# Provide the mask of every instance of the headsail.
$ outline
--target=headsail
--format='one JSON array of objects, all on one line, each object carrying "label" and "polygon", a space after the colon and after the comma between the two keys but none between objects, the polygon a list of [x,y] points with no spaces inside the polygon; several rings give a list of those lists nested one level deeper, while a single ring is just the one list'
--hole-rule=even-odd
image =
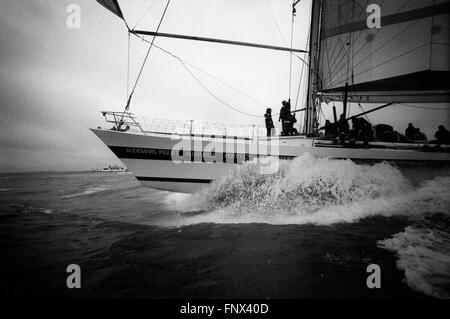
[{"label": "headsail", "polygon": [[[322,18],[319,65],[318,70],[319,76],[318,95],[325,100],[342,100],[346,82],[348,84],[348,101],[374,103],[395,102],[448,102],[450,94],[449,35],[450,0],[444,0],[322,0]],[[378,5],[381,10],[381,28],[369,28],[367,22],[372,12],[368,8],[369,4]]]},{"label": "headsail", "polygon": [[124,17],[119,4],[117,0],[97,0],[98,4],[99,3],[116,15],[120,18],[124,20]]}]

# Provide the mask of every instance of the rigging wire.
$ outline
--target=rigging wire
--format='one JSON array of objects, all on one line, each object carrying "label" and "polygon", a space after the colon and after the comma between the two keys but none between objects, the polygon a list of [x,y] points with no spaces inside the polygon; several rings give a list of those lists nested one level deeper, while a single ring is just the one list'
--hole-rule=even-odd
[{"label": "rigging wire", "polygon": [[[340,49],[333,62],[331,66],[329,67],[331,68],[333,72],[339,67],[343,61],[345,57],[345,49],[343,54],[341,56],[341,53],[344,47],[344,42],[342,42],[340,35],[339,36],[333,49],[331,52],[335,52],[339,43],[341,43]],[[361,10],[360,13],[356,19],[356,21],[360,19],[363,13],[365,13],[365,10]],[[354,42],[355,43],[363,32],[364,31],[359,31],[358,36],[353,40]],[[349,33],[346,38],[345,41],[346,43],[349,39],[350,41],[351,34]],[[367,0],[367,1],[364,6],[364,9],[368,5],[370,0]],[[381,8],[382,6],[386,0],[384,0],[379,4]],[[333,79],[324,78],[324,80],[329,80],[331,81]],[[337,63],[335,62],[338,61]],[[331,78],[331,73],[330,76]]]},{"label": "rigging wire", "polygon": [[265,0],[265,2],[266,6],[269,11],[273,21],[274,22],[281,37],[285,45],[288,46],[287,42],[282,32],[279,24],[268,2],[268,0]]},{"label": "rigging wire", "polygon": [[[256,103],[262,106],[267,106],[264,103],[249,95],[241,90],[238,89],[234,87],[230,84],[215,76],[200,68],[186,60],[165,49],[155,44],[153,44],[154,47],[163,52],[177,59],[180,59],[186,64],[207,76],[213,79],[229,88],[251,100]],[[148,43],[150,42],[143,37],[135,34],[133,34],[143,41]]]},{"label": "rigging wire", "polygon": [[[345,53],[339,60],[339,62],[334,66],[332,71],[334,75],[338,73],[344,69],[345,65],[342,65],[341,62],[343,62],[343,58],[345,57]],[[353,54],[352,58],[357,54],[365,47],[371,42],[367,41]],[[406,0],[400,7],[396,12],[395,14],[399,13],[406,5],[410,0]],[[361,35],[363,32],[363,30],[360,30],[356,38],[353,43],[355,43]],[[353,33],[349,33],[346,40],[347,41],[349,40],[352,34]],[[381,31],[379,30],[375,32],[374,31],[374,35],[378,34]],[[385,1],[387,0],[385,0],[381,3],[380,7]],[[372,56],[371,55],[370,53],[368,57]],[[401,33],[405,30],[403,30],[399,33]],[[336,81],[333,81],[334,83],[335,85]],[[338,52],[338,58],[339,56],[340,52],[339,54]],[[411,25],[415,23],[413,21],[413,23]],[[342,79],[342,75],[340,78]],[[330,81],[331,83],[331,79],[329,79]]]},{"label": "rigging wire", "polygon": [[[390,42],[409,29],[415,24],[419,22],[421,20],[414,20],[413,22],[409,24],[399,32],[393,36],[383,43],[383,45],[382,45],[376,49],[359,61],[355,66],[355,67],[359,65],[365,60],[370,57],[377,52],[387,45]],[[360,49],[352,56],[354,57],[358,52],[359,54]]]},{"label": "rigging wire", "polygon": [[374,67],[367,69],[356,74],[354,75],[357,76],[366,73],[376,68],[386,64],[392,61],[401,57],[409,54],[416,50],[420,49],[428,45],[428,43],[425,43],[403,53],[397,56],[387,60],[374,66]]},{"label": "rigging wire", "polygon": [[304,68],[305,64],[302,64],[302,66],[300,76],[297,92],[296,97],[295,103],[294,110],[296,110],[298,105],[299,95],[302,84],[303,75],[304,71]]},{"label": "rigging wire", "polygon": [[[299,56],[295,55],[303,62],[302,65],[299,82],[297,92],[295,104],[294,109],[295,111],[297,108],[299,99],[299,95],[301,88],[302,81],[304,69],[304,66],[307,65],[309,71],[309,67],[307,63],[302,59]],[[305,47],[308,47],[309,43],[310,34],[310,30],[309,29],[308,35],[306,39],[306,43]],[[307,53],[303,54],[306,55],[306,54]]]},{"label": "rigging wire", "polygon": [[183,60],[183,62],[200,72],[213,79],[217,81],[240,94],[255,102],[264,107],[267,105],[263,103],[253,97],[252,97],[244,92],[234,87],[222,80],[212,75],[201,69],[190,63],[185,60]]},{"label": "rigging wire", "polygon": [[[353,68],[354,60],[353,56],[351,56],[354,52],[354,34],[355,18],[354,20],[355,12],[355,4],[356,3],[352,2],[352,28],[350,40],[348,44],[347,45],[349,46],[348,51],[348,58],[346,76],[346,83],[347,89],[346,96],[347,96],[349,89],[348,91],[348,86],[350,74],[350,69],[351,71],[352,80],[354,77]],[[347,113],[345,116],[347,117],[351,112],[352,103],[346,101],[344,102],[348,104],[347,107]],[[350,64],[352,65],[350,68]]]},{"label": "rigging wire", "polygon": [[127,66],[127,84],[126,99],[128,99],[129,93],[130,74],[130,41],[131,35],[129,31],[128,34],[128,49]]},{"label": "rigging wire", "polygon": [[[330,77],[331,79],[331,70],[330,63],[331,65],[330,59],[328,45],[328,41],[324,41],[324,52],[327,54],[323,54],[323,58],[321,59],[325,60],[325,55],[327,59],[328,76],[327,74],[325,74],[325,77]],[[325,61],[322,61],[322,63],[325,63]],[[325,73],[325,69],[324,72],[322,73]]]},{"label": "rigging wire", "polygon": [[226,106],[235,111],[248,116],[261,118],[262,116],[249,113],[240,110],[234,107],[220,98],[216,95],[203,84],[192,72],[187,66],[181,59],[178,59],[182,65],[185,69],[198,84],[207,92],[213,97],[221,103]]},{"label": "rigging wire", "polygon": [[140,17],[135,25],[132,29],[133,31],[137,26],[149,12],[152,9],[156,2],[156,0],[153,0],[153,1],[148,7],[145,11],[144,14]]},{"label": "rigging wire", "polygon": [[[358,104],[358,105],[363,112],[364,113],[365,111],[363,107],[359,101]],[[368,114],[364,114],[364,115],[367,121],[370,122],[372,122],[368,119],[370,118],[366,115]]]},{"label": "rigging wire", "polygon": [[[295,11],[295,0],[293,0],[292,7],[292,13],[291,26],[290,45],[291,50],[293,46],[294,22],[296,9]],[[291,99],[291,95],[292,79],[292,61],[293,53],[294,52],[290,51],[290,55],[289,72],[289,95],[288,93],[289,100]]]},{"label": "rigging wire", "polygon": [[[349,76],[351,57],[351,51],[354,44],[352,41],[354,39],[352,38],[354,31],[354,27],[355,23],[354,19],[355,11],[355,4],[356,3],[352,2],[352,9],[351,18],[352,24],[350,33],[350,37],[349,42],[345,43],[343,44],[347,46],[348,46],[347,54],[346,73],[346,83],[350,82],[349,81]],[[345,116],[347,117],[347,113]]]},{"label": "rigging wire", "polygon": [[[154,47],[167,54],[179,61],[180,63],[187,72],[194,80],[196,82],[209,94],[222,104],[231,109],[244,115],[260,118],[264,117],[264,116],[252,114],[238,109],[222,99],[213,93],[189,68],[188,65],[196,69],[202,73],[220,82],[230,88],[252,100],[263,106],[265,106],[264,104],[253,98],[241,91],[233,87],[227,83],[210,74],[203,70],[184,60],[178,56],[167,50],[166,50],[159,46],[153,44]],[[135,34],[139,38],[146,42],[150,42],[145,38]],[[273,114],[274,117],[279,114]]]},{"label": "rigging wire", "polygon": [[[299,100],[299,94],[303,83],[303,87],[307,86],[304,84],[305,82],[303,79],[304,68],[306,64],[307,63],[302,63],[302,64],[299,81],[298,86],[295,103],[294,110],[297,110],[297,108]],[[301,124],[303,121],[303,112],[302,112],[299,117],[298,122],[299,127],[299,131],[301,131]],[[310,30],[308,33],[308,36],[306,40],[306,46],[304,47],[308,47],[309,42],[309,38]],[[309,66],[308,69],[309,71]]]},{"label": "rigging wire", "polygon": [[[356,67],[362,63],[364,61],[380,50],[397,37],[406,31],[420,20],[415,20],[404,28],[401,31],[394,35],[386,41],[381,46],[374,50],[359,61],[354,67]],[[353,54],[352,58],[354,58],[361,50],[364,46],[364,44],[362,47],[358,49],[356,53]],[[344,68],[341,68],[333,71],[337,71],[334,73],[339,73]],[[338,81],[337,80],[331,83],[331,85],[338,83]],[[342,79],[342,75],[339,79],[340,80]]]},{"label": "rigging wire", "polygon": [[[259,104],[265,106],[264,104],[245,93],[233,87],[227,83],[217,78],[175,55],[172,53],[154,44],[156,36],[154,36],[151,42],[133,33],[137,37],[150,44],[150,46],[140,70],[132,91],[129,95],[127,105],[125,109],[127,111],[129,108],[131,99],[142,73],[150,52],[153,46],[177,59],[181,63],[183,67],[196,82],[213,97],[226,106],[244,115],[255,117],[264,117],[253,114],[242,111],[234,107],[217,96],[201,82],[189,68],[187,65],[210,77]],[[267,6],[283,40],[286,45],[286,41],[282,33],[279,25],[267,1],[265,0]],[[170,2],[170,0],[168,0],[162,16],[157,27],[156,32],[158,32],[165,15]],[[290,67],[289,90],[289,99],[291,96],[292,58],[293,52],[291,52]],[[293,6],[291,32],[291,49],[293,42],[293,32],[295,11],[295,7]],[[303,62],[302,71],[305,64],[309,66],[306,61],[296,54],[293,54]],[[138,24],[148,12],[153,5],[151,4],[143,16],[139,19]],[[127,93],[129,90],[127,82]],[[297,101],[298,99],[298,93],[297,95]]]},{"label": "rigging wire", "polygon": [[[267,8],[270,13],[272,19],[277,28],[278,32],[280,35],[285,45],[288,46],[288,44],[281,30],[281,28],[268,2],[268,0],[264,0]],[[293,53],[292,51],[290,52],[289,73],[289,80],[288,95],[289,99],[291,99],[292,77],[292,59]],[[291,28],[290,43],[290,47],[292,50],[293,44],[293,30],[294,26],[295,8],[295,0],[293,0],[292,7],[292,17]]]},{"label": "rigging wire", "polygon": [[[153,38],[150,44],[149,48],[145,57],[142,65],[133,88],[129,96],[125,109],[125,111],[128,111],[130,105],[131,99],[139,81],[148,58],[154,43],[156,36],[153,36]],[[168,0],[161,18],[159,22],[156,31],[157,33],[163,21],[169,5],[171,0]]]}]

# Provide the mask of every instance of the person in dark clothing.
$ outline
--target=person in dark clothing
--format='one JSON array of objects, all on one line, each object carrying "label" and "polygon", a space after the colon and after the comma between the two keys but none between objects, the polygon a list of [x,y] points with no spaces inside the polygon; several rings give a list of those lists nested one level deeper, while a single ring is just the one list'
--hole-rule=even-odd
[{"label": "person in dark clothing", "polygon": [[406,138],[412,141],[414,140],[415,130],[415,128],[412,123],[409,123],[407,129],[405,130],[405,134]]},{"label": "person in dark clothing", "polygon": [[271,108],[267,108],[266,112],[264,115],[265,119],[265,123],[267,132],[267,137],[273,136],[272,135],[272,129],[274,129],[274,125],[273,123],[271,111],[272,111]]},{"label": "person in dark clothing", "polygon": [[290,111],[291,106],[290,102],[291,102],[289,98],[288,101],[283,101],[282,104],[284,103],[288,108]]},{"label": "person in dark clothing", "polygon": [[344,144],[345,138],[348,133],[350,129],[350,127],[347,120],[345,119],[345,115],[341,113],[339,121],[337,122],[337,126],[338,134],[340,138],[341,144]]},{"label": "person in dark clothing", "polygon": [[289,116],[289,117],[285,124],[285,125],[286,130],[285,135],[293,136],[291,135],[298,135],[298,132],[296,128],[294,128],[294,125],[297,121],[295,115],[294,115],[290,113]]},{"label": "person in dark clothing", "polygon": [[364,143],[366,145],[368,145],[369,140],[373,137],[373,129],[371,123],[365,119],[361,117],[360,119],[359,117],[359,124],[360,128],[359,137]]},{"label": "person in dark clothing", "polygon": [[338,128],[338,132],[339,134],[343,133],[347,134],[349,132],[350,128],[350,127],[347,120],[345,119],[345,115],[343,114],[341,114],[339,121],[337,123]]},{"label": "person in dark clothing", "polygon": [[279,117],[278,121],[280,122],[281,121],[282,128],[281,131],[281,135],[284,135],[285,128],[284,126],[284,122],[285,112],[286,114],[285,110],[286,108],[284,104],[283,104],[281,108],[279,113]]},{"label": "person in dark clothing", "polygon": [[370,123],[365,119],[361,117],[357,118],[352,118],[352,130],[351,134],[355,140],[362,140],[366,146],[368,142],[372,135],[372,127]]},{"label": "person in dark clothing", "polygon": [[438,131],[434,135],[437,140],[438,145],[443,144],[450,144],[450,133],[443,125],[439,125],[438,127]]},{"label": "person in dark clothing", "polygon": [[282,130],[281,135],[288,135],[286,124],[289,125],[290,117],[291,116],[290,109],[290,100],[288,101],[282,101],[282,106],[280,110],[279,118],[279,122],[280,120],[282,124]]},{"label": "person in dark clothing", "polygon": [[413,137],[413,141],[427,141],[427,139],[426,135],[422,132],[421,133],[420,128],[415,128],[414,136]]},{"label": "person in dark clothing", "polygon": [[336,137],[337,135],[337,130],[336,123],[331,123],[330,120],[326,120],[324,127],[325,131],[325,136],[328,137]]}]

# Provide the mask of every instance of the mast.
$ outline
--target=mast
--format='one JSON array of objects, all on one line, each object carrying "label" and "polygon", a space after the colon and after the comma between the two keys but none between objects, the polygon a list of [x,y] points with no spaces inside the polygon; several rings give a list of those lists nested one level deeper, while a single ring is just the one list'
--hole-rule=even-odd
[{"label": "mast", "polygon": [[347,110],[348,94],[348,82],[346,82],[345,85],[343,101],[343,113],[346,118],[347,115]]},{"label": "mast", "polygon": [[337,123],[338,121],[336,109],[336,108],[333,104],[333,115],[334,123]]},{"label": "mast", "polygon": [[319,64],[321,17],[323,0],[312,0],[311,22],[310,31],[309,65],[308,87],[307,94],[307,98],[305,122],[304,125],[306,134],[314,134],[314,127],[316,120],[316,104],[319,81],[318,70]]}]

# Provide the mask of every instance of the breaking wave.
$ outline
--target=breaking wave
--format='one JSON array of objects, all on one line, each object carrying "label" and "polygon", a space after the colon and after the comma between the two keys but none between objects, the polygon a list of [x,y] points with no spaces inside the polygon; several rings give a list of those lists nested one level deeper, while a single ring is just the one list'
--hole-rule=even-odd
[{"label": "breaking wave", "polygon": [[354,222],[370,216],[392,216],[399,215],[412,216],[429,212],[449,214],[450,208],[450,179],[449,175],[436,177],[415,185],[396,167],[387,163],[381,163],[373,165],[358,165],[349,160],[335,160],[314,157],[308,154],[290,161],[281,161],[279,170],[274,174],[259,174],[259,165],[251,163],[240,166],[199,194],[187,197],[177,203],[181,209],[201,212],[171,221],[169,226],[178,226],[201,223],[259,223],[282,224],[306,224],[327,225],[344,222]]}]

